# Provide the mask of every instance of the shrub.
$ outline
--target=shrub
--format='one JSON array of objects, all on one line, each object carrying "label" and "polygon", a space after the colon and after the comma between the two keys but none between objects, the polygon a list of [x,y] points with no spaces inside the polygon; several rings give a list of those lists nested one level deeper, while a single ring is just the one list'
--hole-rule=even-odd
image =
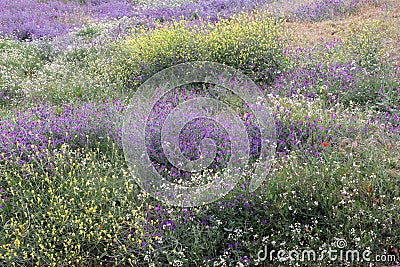
[{"label": "shrub", "polygon": [[[249,14],[241,13],[231,19],[222,19],[214,25],[207,24],[202,21],[197,23],[185,21],[175,22],[171,25],[160,27],[148,32],[144,29],[136,36],[116,44],[110,53],[110,58],[106,57],[102,60],[110,64],[97,64],[93,67],[99,75],[108,77],[111,81],[120,82],[126,86],[135,87],[148,77],[156,72],[173,65],[189,61],[200,60],[212,61],[228,65],[242,70],[256,80],[262,80],[271,84],[274,75],[285,67],[286,59],[283,55],[283,47],[288,36],[283,26],[283,22],[275,20],[268,13],[255,11]],[[105,66],[105,69],[98,69],[98,65]]]}]

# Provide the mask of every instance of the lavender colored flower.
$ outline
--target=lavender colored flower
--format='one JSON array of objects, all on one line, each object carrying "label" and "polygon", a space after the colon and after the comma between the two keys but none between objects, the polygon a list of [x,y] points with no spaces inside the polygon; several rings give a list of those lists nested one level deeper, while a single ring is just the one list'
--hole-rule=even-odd
[{"label": "lavender colored flower", "polygon": [[[128,17],[132,18],[132,22],[122,26],[129,29],[139,24],[146,25],[153,28],[155,22],[160,22],[176,20],[184,18],[188,20],[202,18],[208,21],[214,22],[221,18],[227,18],[237,12],[242,11],[247,11],[253,9],[258,5],[267,2],[264,0],[253,0],[249,1],[239,0],[230,1],[226,0],[204,0],[194,3],[188,3],[177,7],[159,6],[152,7],[134,4],[132,1],[123,0],[93,1],[89,1],[85,4],[80,4],[74,1],[46,1],[30,0],[24,1],[20,0],[12,1],[0,0],[0,22],[0,35],[8,36],[13,35],[21,40],[30,40],[43,37],[51,37],[63,35],[87,24],[104,20],[115,19],[119,19],[123,17]],[[118,31],[125,31],[121,27],[120,23]],[[16,12],[20,15],[15,16]]]},{"label": "lavender colored flower", "polygon": [[2,151],[1,160],[7,160],[13,158],[19,158],[21,162],[29,161],[37,157],[41,157],[45,158],[52,150],[58,149],[64,144],[68,145],[73,148],[78,147],[92,146],[101,140],[105,141],[109,138],[110,142],[115,142],[120,147],[121,143],[120,130],[121,132],[120,118],[123,108],[121,102],[107,102],[105,103],[82,103],[68,104],[58,107],[50,103],[41,103],[34,107],[21,111],[15,111],[9,118],[0,118],[0,151]]}]

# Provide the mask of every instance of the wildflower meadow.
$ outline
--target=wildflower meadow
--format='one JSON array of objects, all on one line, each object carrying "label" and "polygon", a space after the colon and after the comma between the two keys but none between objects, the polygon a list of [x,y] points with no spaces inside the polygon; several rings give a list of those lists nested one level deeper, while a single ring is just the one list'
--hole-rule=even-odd
[{"label": "wildflower meadow", "polygon": [[400,2],[395,0],[171,0],[0,0],[0,266],[274,266],[371,266],[394,267],[400,263]]}]

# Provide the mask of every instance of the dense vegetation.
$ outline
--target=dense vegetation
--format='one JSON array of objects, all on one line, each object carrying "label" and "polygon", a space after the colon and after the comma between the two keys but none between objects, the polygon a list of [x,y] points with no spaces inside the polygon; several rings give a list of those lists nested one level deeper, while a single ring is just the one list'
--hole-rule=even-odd
[{"label": "dense vegetation", "polygon": [[[400,51],[393,49],[400,40],[398,2],[388,0],[327,0],[287,2],[255,0],[202,0],[167,4],[118,0],[56,1],[0,1],[0,156],[0,266],[238,266],[301,266],[300,261],[256,260],[260,250],[318,250],[345,240],[347,249],[370,250],[372,260],[377,255],[395,255],[399,262],[400,232]],[[121,132],[124,112],[137,88],[152,75],[168,67],[188,61],[214,61],[238,69],[259,85],[271,106],[277,137],[276,156],[266,182],[254,192],[249,192],[249,181],[244,179],[227,195],[212,204],[188,208],[166,206],[142,191],[130,174],[124,156]],[[308,266],[361,266],[361,262],[327,259],[306,262]],[[207,88],[193,83],[194,94],[204,95]],[[389,258],[378,266],[389,266],[396,263],[395,258]],[[185,99],[188,87],[175,93]],[[186,132],[188,138],[197,139],[194,133]]]}]

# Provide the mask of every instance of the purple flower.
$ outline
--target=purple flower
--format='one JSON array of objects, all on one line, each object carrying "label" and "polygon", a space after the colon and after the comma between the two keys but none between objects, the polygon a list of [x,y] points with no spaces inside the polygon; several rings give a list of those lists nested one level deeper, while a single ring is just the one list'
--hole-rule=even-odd
[{"label": "purple flower", "polygon": [[53,37],[63,35],[87,23],[92,20],[102,21],[108,19],[119,19],[123,17],[128,17],[132,18],[131,22],[120,24],[113,34],[118,35],[122,33],[129,33],[130,29],[139,24],[154,28],[155,22],[169,22],[175,20],[179,21],[182,17],[188,20],[196,20],[202,18],[211,22],[215,22],[222,18],[226,18],[241,10],[245,11],[253,9],[259,4],[267,2],[266,0],[252,0],[248,1],[238,0],[202,0],[196,3],[185,4],[177,7],[166,7],[142,6],[126,0],[95,0],[89,1],[85,4],[80,4],[75,1],[66,1],[56,0],[52,1],[22,0],[9,1],[5,0],[0,0],[0,22],[0,35],[12,35],[21,40],[30,40],[45,37]]}]

